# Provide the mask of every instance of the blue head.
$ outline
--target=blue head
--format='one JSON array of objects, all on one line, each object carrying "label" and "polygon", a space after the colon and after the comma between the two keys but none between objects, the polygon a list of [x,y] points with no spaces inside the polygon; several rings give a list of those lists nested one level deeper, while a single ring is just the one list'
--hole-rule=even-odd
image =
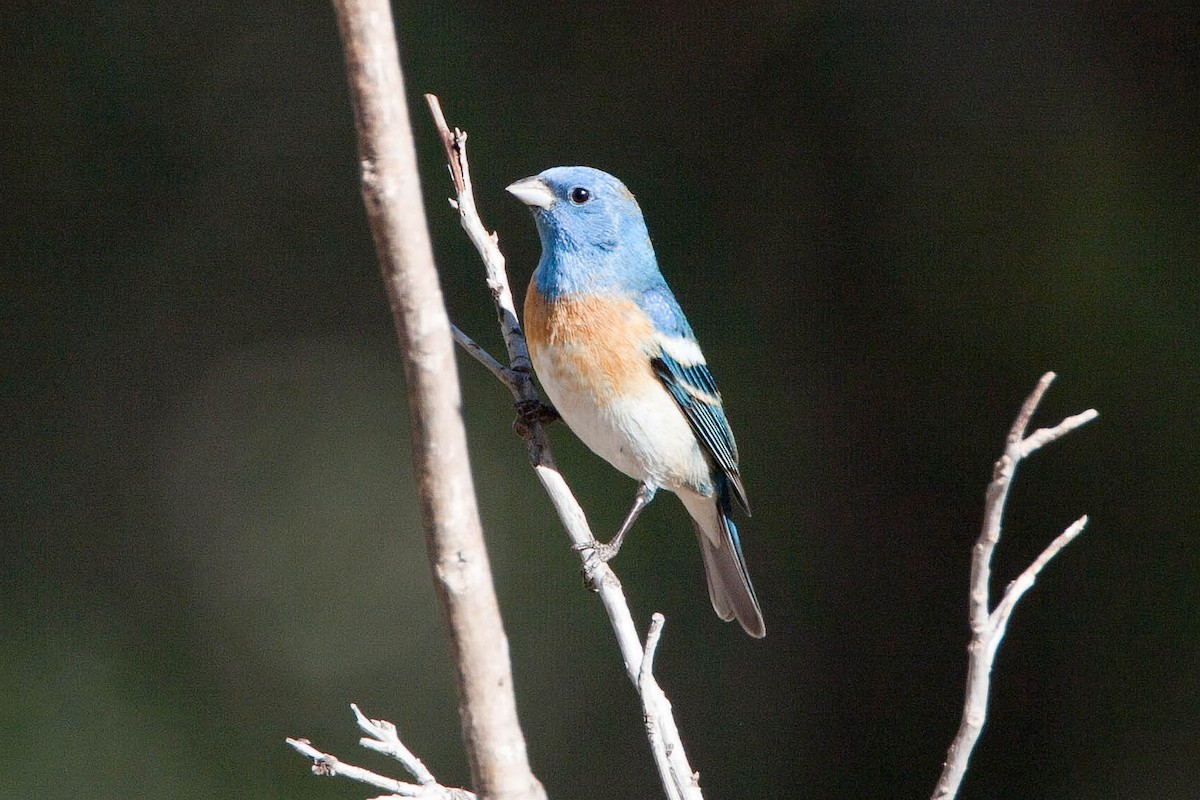
[{"label": "blue head", "polygon": [[593,292],[616,289],[626,292],[636,292],[662,283],[642,213],[634,197],[621,182],[609,174],[589,167],[570,166],[549,168],[536,176],[515,182],[506,189],[532,209],[542,245],[542,254],[534,279],[539,291],[549,298],[567,292]]}]

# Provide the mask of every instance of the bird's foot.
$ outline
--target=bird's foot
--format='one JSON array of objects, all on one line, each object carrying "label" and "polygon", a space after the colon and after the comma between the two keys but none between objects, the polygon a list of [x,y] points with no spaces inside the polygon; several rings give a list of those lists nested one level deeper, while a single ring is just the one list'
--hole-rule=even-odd
[{"label": "bird's foot", "polygon": [[594,539],[590,542],[583,544],[578,544],[573,546],[573,550],[577,552],[582,552],[588,550],[593,550],[599,560],[606,563],[615,557],[620,550],[621,542],[615,536],[613,542],[605,543]]},{"label": "bird's foot", "polygon": [[639,485],[633,506],[628,514],[621,527],[609,542],[604,543],[594,539],[589,543],[573,546],[578,553],[587,550],[593,550],[601,562],[607,562],[615,558],[620,549],[626,535],[641,512],[654,497],[658,487],[653,484],[644,482]]},{"label": "bird's foot", "polygon": [[547,425],[561,418],[556,409],[552,406],[538,399],[532,399],[515,401],[514,406],[517,413],[517,417],[513,424],[515,432],[523,438],[528,437],[534,424]]}]

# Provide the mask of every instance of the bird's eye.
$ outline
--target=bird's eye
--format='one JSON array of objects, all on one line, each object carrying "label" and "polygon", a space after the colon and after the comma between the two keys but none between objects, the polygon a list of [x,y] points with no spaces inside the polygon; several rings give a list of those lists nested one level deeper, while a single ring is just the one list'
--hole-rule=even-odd
[{"label": "bird's eye", "polygon": [[570,190],[569,197],[572,203],[576,205],[581,205],[587,202],[591,199],[591,192],[587,189],[583,187],[576,187]]}]

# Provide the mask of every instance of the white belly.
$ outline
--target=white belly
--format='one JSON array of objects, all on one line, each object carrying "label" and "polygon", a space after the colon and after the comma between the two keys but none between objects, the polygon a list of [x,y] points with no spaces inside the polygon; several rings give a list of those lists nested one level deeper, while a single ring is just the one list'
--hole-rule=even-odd
[{"label": "white belly", "polygon": [[592,450],[629,477],[677,492],[682,489],[707,494],[711,493],[710,467],[682,411],[647,366],[648,380],[638,382],[635,390],[616,397],[599,398],[553,355],[552,348],[539,348],[532,355],[536,372],[551,401],[572,431]]}]

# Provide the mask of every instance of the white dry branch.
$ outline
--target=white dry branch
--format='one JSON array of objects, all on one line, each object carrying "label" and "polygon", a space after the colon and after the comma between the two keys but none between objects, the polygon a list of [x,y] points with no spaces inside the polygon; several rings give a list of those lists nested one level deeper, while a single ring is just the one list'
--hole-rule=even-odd
[{"label": "white dry branch", "polygon": [[[669,701],[652,674],[653,655],[664,622],[661,614],[654,615],[644,647],[617,577],[609,565],[600,559],[594,548],[596,542],[583,511],[555,464],[542,424],[536,413],[524,417],[518,430],[526,440],[530,461],[581,559],[586,583],[598,593],[616,636],[627,675],[641,697],[646,729],[665,793],[670,800],[703,800],[698,778],[688,761]],[[457,197],[450,204],[458,210],[463,228],[484,262],[487,284],[494,299],[510,364],[507,368],[457,328],[453,331],[456,341],[508,387],[522,408],[538,408],[541,402],[531,379],[531,363],[496,235],[485,228],[476,209],[466,154],[466,133],[448,126],[437,98],[431,94],[425,95],[444,146]]]},{"label": "white dry branch", "polygon": [[1048,371],[1025,401],[1008,434],[1004,453],[996,463],[992,480],[986,494],[982,531],[973,549],[969,597],[969,616],[971,636],[964,706],[960,726],[949,748],[943,770],[932,796],[932,800],[952,800],[957,794],[986,717],[991,672],[996,651],[1005,633],[1009,618],[1017,602],[1034,583],[1041,569],[1060,551],[1082,532],[1088,520],[1086,515],[1078,519],[1052,541],[1030,565],[1008,586],[994,609],[990,609],[990,588],[991,559],[1000,537],[1005,504],[1018,462],[1042,447],[1096,418],[1099,412],[1091,409],[1065,419],[1055,427],[1039,429],[1026,437],[1025,432],[1038,405],[1056,374]]},{"label": "white dry branch", "polygon": [[323,776],[341,776],[362,782],[392,793],[373,799],[394,798],[421,798],[425,800],[474,800],[475,795],[467,790],[440,785],[421,761],[399,739],[395,725],[385,720],[368,719],[355,704],[350,704],[359,728],[368,735],[360,738],[360,745],[392,757],[401,763],[417,782],[411,783],[387,777],[341,761],[334,756],[315,749],[308,740],[288,738],[286,742],[299,752],[313,760],[312,773]]},{"label": "white dry branch", "polygon": [[427,227],[390,0],[333,0],[357,134],[363,199],[403,359],[411,420],[414,477],[427,551],[455,671],[463,744],[471,771],[472,787],[483,797],[510,800],[545,800],[546,792],[531,769],[517,713],[508,645],[495,593],[470,467],[452,335]]}]

